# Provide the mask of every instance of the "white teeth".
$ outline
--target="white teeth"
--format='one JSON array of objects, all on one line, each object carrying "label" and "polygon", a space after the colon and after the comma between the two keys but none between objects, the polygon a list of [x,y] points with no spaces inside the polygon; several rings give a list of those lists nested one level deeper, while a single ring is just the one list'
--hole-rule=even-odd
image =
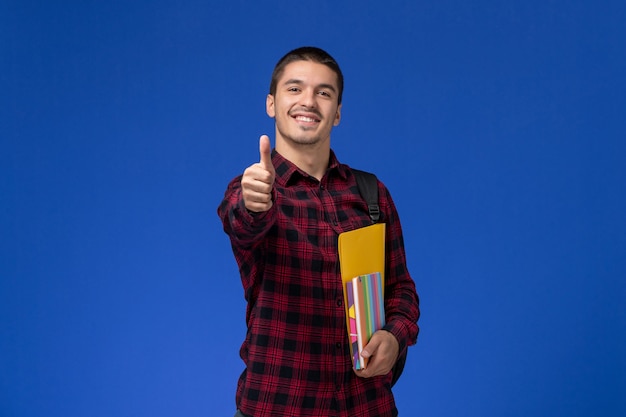
[{"label": "white teeth", "polygon": [[303,116],[297,116],[296,119],[300,121],[309,122],[314,122],[317,120],[315,119]]}]

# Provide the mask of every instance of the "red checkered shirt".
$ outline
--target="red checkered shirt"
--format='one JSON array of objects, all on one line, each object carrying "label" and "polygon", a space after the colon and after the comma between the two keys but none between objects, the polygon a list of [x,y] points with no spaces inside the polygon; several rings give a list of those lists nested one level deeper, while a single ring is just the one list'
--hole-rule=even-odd
[{"label": "red checkered shirt", "polygon": [[[391,389],[391,374],[370,378],[357,377],[351,367],[338,255],[338,234],[371,224],[366,205],[359,193],[355,178],[347,165],[340,164],[332,151],[328,170],[319,182],[274,151],[271,158],[276,171],[272,209],[263,213],[251,213],[244,207],[239,176],[230,182],[218,212],[230,240],[239,269],[247,304],[246,318],[248,331],[239,352],[246,366],[239,380],[236,395],[236,405],[244,414],[256,417],[314,417],[389,417],[398,415]],[[386,223],[386,256],[385,289],[386,329],[395,336],[402,352],[416,342],[418,332],[419,304],[414,283],[407,269],[401,226],[396,209],[387,188],[378,181],[381,221]]]}]

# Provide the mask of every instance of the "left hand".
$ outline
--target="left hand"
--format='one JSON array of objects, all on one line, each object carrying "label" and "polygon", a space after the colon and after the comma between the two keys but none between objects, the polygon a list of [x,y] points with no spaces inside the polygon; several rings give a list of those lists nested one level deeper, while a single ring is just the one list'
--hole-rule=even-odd
[{"label": "left hand", "polygon": [[373,334],[368,344],[363,348],[362,355],[365,358],[369,358],[366,369],[355,371],[358,376],[366,378],[382,375],[389,373],[395,364],[399,353],[399,343],[393,334],[385,330],[379,330]]}]

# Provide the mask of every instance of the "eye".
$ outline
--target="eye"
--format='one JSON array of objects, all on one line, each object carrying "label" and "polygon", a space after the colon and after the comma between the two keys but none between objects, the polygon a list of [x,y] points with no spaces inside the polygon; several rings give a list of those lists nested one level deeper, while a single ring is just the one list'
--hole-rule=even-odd
[{"label": "eye", "polygon": [[286,90],[289,92],[297,92],[301,90],[299,88],[294,86],[295,87],[290,87]]},{"label": "eye", "polygon": [[322,90],[317,94],[324,96],[325,97],[326,97],[330,98],[331,96],[331,95],[328,91]]}]

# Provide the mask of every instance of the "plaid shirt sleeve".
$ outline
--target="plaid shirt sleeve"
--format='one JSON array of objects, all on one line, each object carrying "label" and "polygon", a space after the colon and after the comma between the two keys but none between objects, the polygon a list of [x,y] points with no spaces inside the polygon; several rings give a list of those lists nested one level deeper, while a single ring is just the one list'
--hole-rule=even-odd
[{"label": "plaid shirt sleeve", "polygon": [[398,341],[400,353],[405,352],[408,347],[416,343],[419,330],[417,323],[419,316],[419,300],[414,283],[410,276],[407,266],[402,230],[396,208],[386,187],[379,181],[379,191],[383,203],[382,211],[386,213],[385,222],[387,223],[385,289],[390,295],[385,297],[386,324],[383,329],[392,333]]},{"label": "plaid shirt sleeve", "polygon": [[[351,367],[337,248],[338,234],[371,224],[365,203],[360,196],[356,182],[348,167],[338,163],[332,151],[329,169],[321,181],[307,175],[274,151],[272,160],[276,170],[272,208],[264,213],[249,213],[243,204],[239,176],[230,182],[218,211],[225,231],[230,238],[247,302],[246,320],[248,331],[239,352],[246,366],[238,382],[236,405],[244,414],[256,417],[273,416],[312,416],[388,417],[398,415],[390,386],[392,374],[371,378],[357,378]],[[418,331],[419,306],[415,286],[407,270],[400,224],[395,207],[386,188],[379,181],[380,208],[387,226],[387,254],[385,300],[387,329],[398,339],[401,351],[415,343]]]}]

